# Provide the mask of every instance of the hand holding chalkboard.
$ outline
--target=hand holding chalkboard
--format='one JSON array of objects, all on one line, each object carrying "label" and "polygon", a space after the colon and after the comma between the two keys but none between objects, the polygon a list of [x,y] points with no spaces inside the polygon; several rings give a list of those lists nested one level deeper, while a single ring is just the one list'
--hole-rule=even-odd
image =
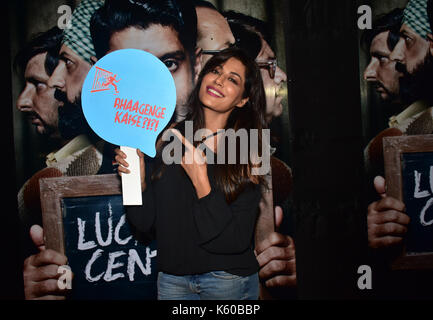
[{"label": "hand holding chalkboard", "polygon": [[24,262],[23,268],[24,292],[26,300],[39,299],[64,300],[69,288],[66,286],[63,287],[56,285],[59,277],[58,271],[60,267],[66,265],[67,261],[66,256],[56,251],[45,248],[45,244],[43,230],[39,225],[33,225],[30,230],[30,236],[35,246],[39,249],[39,253],[29,256]]},{"label": "hand holding chalkboard", "polygon": [[404,249],[402,255],[393,264],[393,268],[398,269],[433,269],[433,134],[427,135],[391,137],[384,138],[383,143],[385,166],[385,170],[387,185],[387,195],[391,196],[404,202],[407,214],[410,218],[407,235],[404,240]]},{"label": "hand holding chalkboard", "polygon": [[142,243],[134,238],[134,233],[127,222],[121,194],[121,182],[117,175],[107,175],[68,177],[42,179],[40,183],[41,191],[44,229],[46,236],[46,247],[66,255],[68,259],[68,264],[74,274],[70,299],[115,299],[156,299],[156,267],[152,260],[156,255],[156,243]]},{"label": "hand holding chalkboard", "polygon": [[[114,149],[116,155],[115,158],[116,162],[119,164],[118,171],[121,176],[122,173],[126,174],[130,174],[130,170],[128,169],[129,165],[130,164],[126,161],[127,157],[127,156],[123,151],[118,148]],[[140,172],[141,186],[141,190],[145,190],[146,187],[145,182],[145,167],[144,154],[138,149],[136,149],[137,154],[139,158],[140,164]]]},{"label": "hand holding chalkboard", "polygon": [[387,196],[385,186],[385,179],[382,177],[376,177],[374,181],[374,185],[377,192],[381,199],[370,204],[368,208],[367,222],[368,230],[368,243],[371,248],[384,248],[400,244],[403,242],[403,238],[406,234],[408,225],[410,218],[404,213],[405,207],[403,202],[392,197]]}]

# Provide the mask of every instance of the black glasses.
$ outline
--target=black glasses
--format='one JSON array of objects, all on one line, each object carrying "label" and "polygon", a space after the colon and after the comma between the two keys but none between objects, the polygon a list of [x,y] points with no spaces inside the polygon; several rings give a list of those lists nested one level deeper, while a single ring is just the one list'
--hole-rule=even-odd
[{"label": "black glasses", "polygon": [[231,44],[226,48],[221,49],[217,50],[201,50],[201,52],[199,53],[204,54],[215,55],[227,49],[237,47],[237,43],[236,42]]},{"label": "black glasses", "polygon": [[277,65],[277,59],[275,58],[264,61],[258,61],[256,62],[259,67],[260,68],[264,68],[268,69],[269,74],[271,79],[274,79],[276,71]]}]

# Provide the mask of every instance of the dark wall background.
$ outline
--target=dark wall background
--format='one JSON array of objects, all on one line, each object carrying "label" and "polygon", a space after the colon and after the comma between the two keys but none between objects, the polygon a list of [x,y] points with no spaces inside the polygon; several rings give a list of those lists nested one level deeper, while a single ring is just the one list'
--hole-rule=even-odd
[{"label": "dark wall background", "polygon": [[337,0],[311,0],[303,1],[289,0],[288,5],[288,16],[286,28],[286,46],[288,71],[292,80],[288,89],[290,110],[294,181],[294,212],[296,219],[298,290],[300,298],[315,299],[352,298],[361,296],[357,286],[357,269],[364,259],[364,249],[366,245],[366,235],[365,216],[363,212],[362,120],[361,116],[357,27],[357,9],[359,5],[357,1]]},{"label": "dark wall background", "polygon": [[[15,159],[13,135],[12,110],[11,108],[6,107],[3,113],[4,119],[2,127],[2,136],[4,137],[2,145],[3,155],[3,177],[4,185],[2,189],[2,207],[1,211],[2,217],[0,236],[0,247],[1,251],[0,268],[0,299],[19,299],[23,297],[21,274],[21,261],[18,250],[19,246],[19,224],[17,212],[16,191],[14,168]],[[9,107],[12,103],[11,63],[11,58],[9,50],[6,51],[1,60],[1,73],[5,78],[2,84],[1,93],[4,105]],[[1,14],[1,24],[2,30],[6,30],[3,40],[8,44],[10,39],[8,18],[7,13],[3,11]]]}]

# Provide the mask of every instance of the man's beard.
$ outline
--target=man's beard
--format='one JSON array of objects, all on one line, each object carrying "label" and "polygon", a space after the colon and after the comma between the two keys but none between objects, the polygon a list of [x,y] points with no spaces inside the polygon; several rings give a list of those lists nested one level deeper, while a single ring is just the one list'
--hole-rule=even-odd
[{"label": "man's beard", "polygon": [[[383,102],[391,104],[398,103],[399,98],[399,94],[397,94],[388,89],[385,85],[378,81],[375,84],[374,82],[374,87],[376,90],[380,98]],[[377,91],[378,88],[382,88],[383,89],[385,94],[386,94],[386,98],[382,98],[382,92]]]},{"label": "man's beard", "polygon": [[42,136],[47,137],[55,136],[56,130],[56,126],[54,125],[50,125],[36,112],[32,110],[25,113],[26,118],[31,122],[34,118],[38,119],[41,123],[40,125],[34,125],[36,130],[38,134]]},{"label": "man's beard", "polygon": [[75,98],[73,102],[68,101],[64,92],[57,89],[56,88],[55,95],[56,100],[63,101],[64,105],[58,108],[58,122],[59,130],[61,137],[67,140],[72,139],[81,134],[94,134],[87,122],[84,116],[82,108],[80,95]]},{"label": "man's beard", "polygon": [[433,58],[428,51],[427,54],[423,61],[416,66],[414,70],[411,75],[407,70],[406,65],[399,63],[396,64],[396,69],[400,72],[404,74],[400,79],[400,94],[403,101],[408,104],[412,103],[418,100],[425,100],[429,103],[433,103]]}]

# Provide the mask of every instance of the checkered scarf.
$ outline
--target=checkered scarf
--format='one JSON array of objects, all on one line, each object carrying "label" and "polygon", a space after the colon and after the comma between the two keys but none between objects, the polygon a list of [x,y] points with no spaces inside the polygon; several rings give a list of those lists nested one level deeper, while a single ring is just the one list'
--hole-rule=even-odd
[{"label": "checkered scarf", "polygon": [[427,10],[427,0],[410,0],[405,9],[404,14],[403,23],[407,25],[423,38],[427,40],[427,34],[432,33],[428,17]]},{"label": "checkered scarf", "polygon": [[71,22],[72,27],[64,30],[64,36],[63,43],[71,49],[87,62],[91,63],[90,56],[96,56],[90,32],[90,20],[94,12],[104,4],[104,0],[82,0],[78,6],[77,6],[72,15]]}]

